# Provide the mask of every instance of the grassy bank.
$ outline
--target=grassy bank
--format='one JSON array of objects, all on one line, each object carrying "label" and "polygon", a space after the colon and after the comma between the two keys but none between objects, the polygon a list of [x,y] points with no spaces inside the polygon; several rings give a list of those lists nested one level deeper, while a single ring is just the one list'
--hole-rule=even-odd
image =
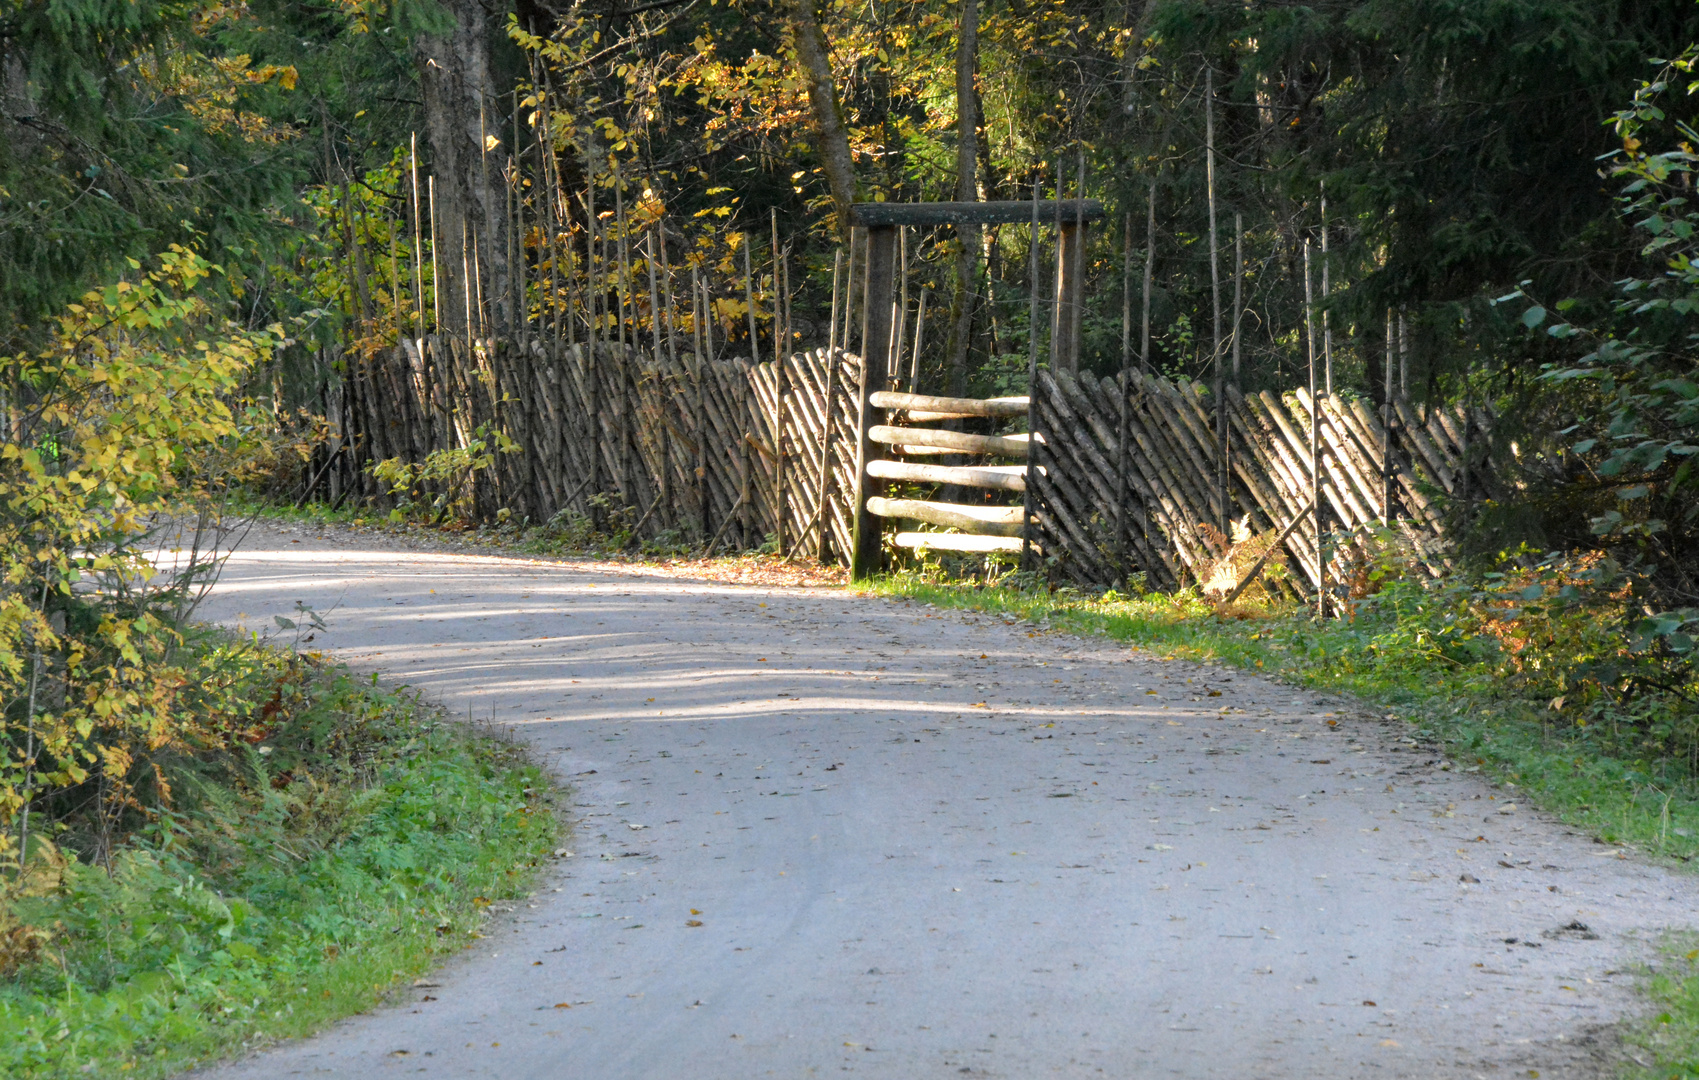
[{"label": "grassy bank", "polygon": [[0,935],[10,970],[0,982],[0,1075],[21,1079],[79,1076],[165,1076],[196,1062],[310,1030],[373,1004],[395,985],[476,936],[490,902],[521,895],[560,831],[546,779],[509,744],[451,721],[413,697],[304,658],[268,655],[247,674],[254,706],[224,751],[169,761],[169,795],[100,867],[39,848],[28,876],[0,909]]}]

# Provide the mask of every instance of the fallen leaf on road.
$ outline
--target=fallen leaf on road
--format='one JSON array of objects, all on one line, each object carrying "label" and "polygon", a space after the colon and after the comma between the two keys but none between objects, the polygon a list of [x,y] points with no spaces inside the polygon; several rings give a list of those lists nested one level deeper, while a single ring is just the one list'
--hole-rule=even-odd
[{"label": "fallen leaf on road", "polygon": [[700,927],[705,924],[700,920],[692,919],[686,921],[685,925],[688,927]]}]

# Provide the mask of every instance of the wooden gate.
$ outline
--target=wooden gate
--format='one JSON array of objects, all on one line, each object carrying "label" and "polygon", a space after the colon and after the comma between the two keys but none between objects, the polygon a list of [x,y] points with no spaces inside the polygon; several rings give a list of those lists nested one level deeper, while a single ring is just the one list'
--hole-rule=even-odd
[{"label": "wooden gate", "polygon": [[[880,572],[882,561],[882,521],[903,519],[961,529],[965,535],[899,532],[898,545],[974,551],[1020,550],[1031,542],[1033,480],[1029,436],[998,436],[889,424],[887,410],[903,410],[911,423],[1026,415],[1028,432],[1035,430],[1031,398],[978,399],[942,398],[892,392],[889,366],[895,293],[893,268],[898,226],[1032,224],[1035,238],[1039,225],[1054,222],[1058,230],[1055,317],[1051,334],[1053,363],[1077,367],[1083,226],[1104,216],[1098,200],[964,203],[865,203],[852,206],[852,223],[866,229],[868,249],[853,514],[854,534],[850,564],[852,579],[863,580]],[[884,498],[883,485],[886,480],[935,482],[980,490],[1023,494],[1022,505],[955,503]],[[936,465],[893,459],[945,454],[1014,460],[1023,464]],[[1037,381],[1036,333],[1029,357],[1029,386]]]}]

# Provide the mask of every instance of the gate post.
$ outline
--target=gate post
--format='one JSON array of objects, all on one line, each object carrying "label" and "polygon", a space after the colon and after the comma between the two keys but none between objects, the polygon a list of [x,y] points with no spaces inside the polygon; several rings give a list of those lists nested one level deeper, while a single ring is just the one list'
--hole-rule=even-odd
[{"label": "gate post", "polygon": [[867,512],[867,498],[876,493],[881,482],[867,474],[867,463],[882,455],[868,435],[873,426],[884,423],[884,410],[871,405],[870,395],[887,388],[893,293],[893,260],[895,248],[896,226],[888,224],[869,225],[862,343],[863,363],[859,385],[851,576],[857,582],[876,575],[882,569],[881,519]]},{"label": "gate post", "polygon": [[1077,374],[1079,359],[1079,334],[1081,310],[1081,286],[1085,226],[1075,219],[1062,219],[1059,223],[1057,254],[1055,303],[1052,321],[1050,364],[1053,371]]}]

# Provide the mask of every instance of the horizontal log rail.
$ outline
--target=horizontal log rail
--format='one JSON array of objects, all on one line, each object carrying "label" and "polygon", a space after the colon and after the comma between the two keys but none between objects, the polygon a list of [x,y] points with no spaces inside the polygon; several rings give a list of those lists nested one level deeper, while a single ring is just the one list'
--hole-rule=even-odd
[{"label": "horizontal log rail", "polygon": [[1024,436],[985,436],[934,429],[905,428],[886,425],[874,425],[867,434],[872,441],[897,447],[899,453],[919,452],[962,452],[1024,459],[1028,453],[1028,439]]},{"label": "horizontal log rail", "polygon": [[911,419],[922,420],[985,417],[1025,417],[1029,406],[1029,398],[1024,396],[987,399],[970,399],[882,391],[870,394],[870,403],[880,408],[909,411]]},{"label": "horizontal log rail", "polygon": [[1022,549],[1023,542],[1020,538],[946,533],[900,532],[893,537],[896,547],[919,550],[927,549],[965,553],[1006,553],[1018,555]]},{"label": "horizontal log rail", "polygon": [[1022,530],[1023,507],[994,507],[932,502],[874,496],[867,499],[867,512],[882,518],[897,518],[957,529],[976,535],[1020,537]]},{"label": "horizontal log rail", "polygon": [[1026,491],[1025,466],[993,466],[961,467],[902,462],[881,459],[869,462],[867,468],[868,474],[879,478],[925,483],[936,483],[1017,492]]}]

